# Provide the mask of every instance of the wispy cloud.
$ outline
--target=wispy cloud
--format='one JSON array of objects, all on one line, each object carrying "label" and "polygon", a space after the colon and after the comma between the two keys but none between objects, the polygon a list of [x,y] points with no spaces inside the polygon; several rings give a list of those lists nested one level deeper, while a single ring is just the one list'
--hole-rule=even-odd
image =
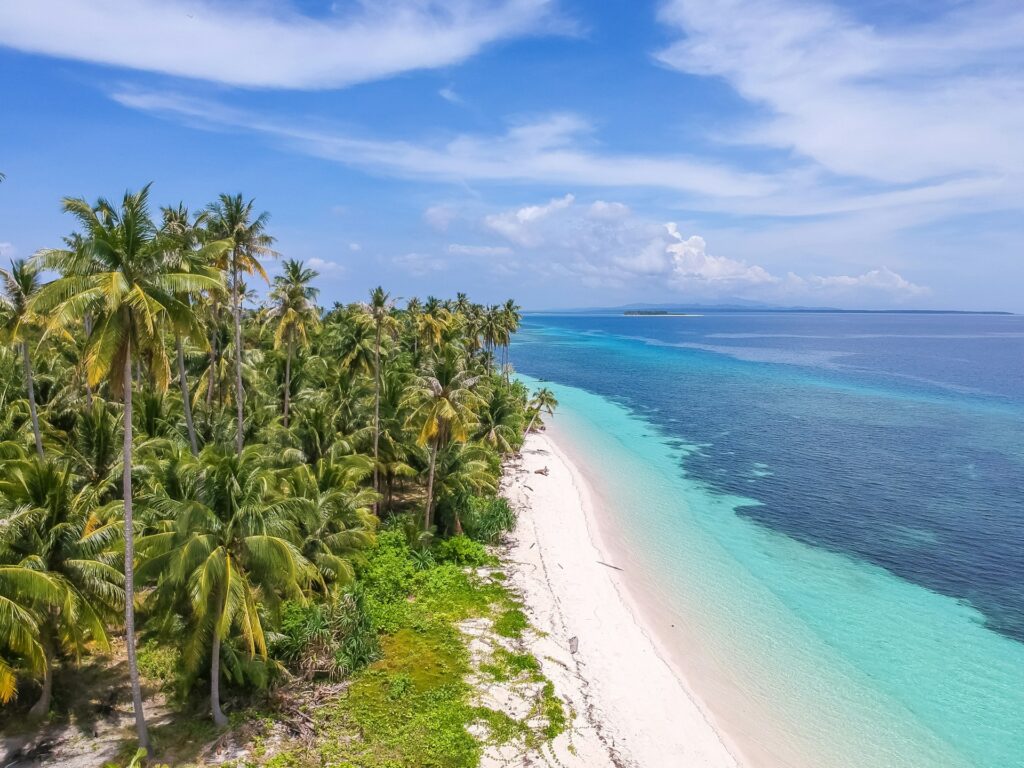
[{"label": "wispy cloud", "polygon": [[554,0],[397,0],[343,3],[344,10],[317,17],[300,14],[284,3],[247,5],[199,0],[36,0],[0,3],[0,44],[24,51],[246,87],[304,89],[336,88],[383,78],[413,70],[450,66],[469,58],[489,44],[520,35],[569,29],[568,23],[557,19]]},{"label": "wispy cloud", "polygon": [[868,25],[834,4],[801,0],[670,0],[661,7],[660,19],[683,36],[657,56],[662,63],[688,74],[721,77],[765,116],[734,130],[730,140],[789,150],[830,173],[894,185],[918,184],[926,180],[953,179],[987,180],[990,185],[1024,175],[1024,50],[1024,5],[996,0],[967,3],[934,4],[927,23]]},{"label": "wispy cloud", "polygon": [[340,130],[310,127],[309,121],[283,121],[172,93],[127,89],[110,94],[113,99],[124,106],[200,126],[256,133],[276,140],[307,154],[389,175],[450,181],[533,182],[604,187],[639,187],[668,189],[697,196],[728,197],[762,197],[778,190],[783,182],[759,174],[743,172],[680,155],[633,155],[587,149],[593,127],[582,117],[566,113],[553,114],[527,122],[518,122],[499,135],[457,134],[442,142],[393,141],[358,137]]},{"label": "wispy cloud", "polygon": [[461,244],[453,243],[448,245],[448,252],[454,255],[477,256],[496,256],[509,255],[513,252],[511,248],[507,246],[473,245]]}]

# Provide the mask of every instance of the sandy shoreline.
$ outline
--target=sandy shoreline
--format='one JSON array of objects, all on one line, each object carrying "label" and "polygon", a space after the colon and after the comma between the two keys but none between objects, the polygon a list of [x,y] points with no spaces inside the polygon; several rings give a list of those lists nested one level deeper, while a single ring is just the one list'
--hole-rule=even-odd
[{"label": "sandy shoreline", "polygon": [[531,434],[524,445],[521,458],[507,467],[502,491],[520,514],[517,529],[505,554],[510,586],[522,596],[532,624],[544,634],[533,641],[532,651],[541,661],[543,670],[576,714],[572,732],[556,741],[553,755],[565,766],[641,766],[648,768],[679,766],[721,768],[741,766],[735,751],[714,726],[693,692],[666,661],[653,636],[629,599],[608,548],[602,547],[594,513],[594,497],[581,473],[547,435]]}]

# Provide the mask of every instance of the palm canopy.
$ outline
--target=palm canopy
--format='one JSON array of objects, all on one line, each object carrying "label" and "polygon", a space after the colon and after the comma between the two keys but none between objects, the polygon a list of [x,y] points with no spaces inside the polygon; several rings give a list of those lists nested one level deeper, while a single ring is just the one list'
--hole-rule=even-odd
[{"label": "palm canopy", "polygon": [[[40,251],[36,256],[38,265],[59,271],[63,276],[42,288],[32,306],[50,316],[49,331],[64,328],[89,312],[93,317],[93,331],[88,339],[85,356],[88,383],[95,386],[109,379],[112,395],[121,395],[124,380],[110,374],[123,369],[127,358],[134,351],[146,360],[153,385],[165,389],[170,377],[169,363],[160,330],[166,325],[192,338],[204,338],[198,319],[183,295],[221,290],[221,275],[212,267],[199,267],[191,271],[167,263],[165,255],[170,245],[158,231],[149,213],[149,184],[137,193],[126,192],[118,209],[102,198],[94,206],[80,198],[64,198],[63,208],[77,219],[83,230],[83,246],[74,250],[56,249]],[[217,250],[227,247],[221,242]]]},{"label": "palm canopy", "polygon": [[239,273],[254,274],[269,282],[267,275],[260,261],[261,258],[276,257],[277,253],[271,249],[275,239],[266,232],[269,216],[266,211],[255,215],[255,200],[246,201],[241,194],[232,195],[221,194],[216,201],[206,208],[206,223],[212,236],[230,241],[231,247],[224,252],[220,267],[226,270],[233,269]]},{"label": "palm canopy", "polygon": [[26,333],[34,317],[29,304],[40,287],[39,270],[36,264],[18,258],[12,261],[10,270],[0,269],[3,291],[0,295],[0,336],[5,342],[15,344],[22,343],[26,338]]},{"label": "palm canopy", "polygon": [[310,284],[319,275],[316,271],[305,267],[301,262],[287,259],[283,264],[283,273],[275,278],[270,297],[269,318],[276,326],[274,338],[274,348],[279,349],[292,345],[305,346],[308,342],[309,333],[319,325],[319,313],[315,302],[319,291]]}]

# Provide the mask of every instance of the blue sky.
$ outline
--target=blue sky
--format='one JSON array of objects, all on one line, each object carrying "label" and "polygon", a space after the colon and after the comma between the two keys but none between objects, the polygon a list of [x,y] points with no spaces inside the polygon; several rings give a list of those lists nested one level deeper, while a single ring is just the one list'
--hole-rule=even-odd
[{"label": "blue sky", "polygon": [[1024,310],[1024,6],[1017,2],[762,0],[421,0],[249,2],[217,0],[0,0],[0,196],[0,251],[8,258],[55,245],[72,224],[58,208],[61,196],[110,197],[153,180],[156,201],[200,207],[220,192],[244,192],[270,213],[280,253],[315,265],[326,301],[358,299],[380,282],[401,296],[467,292],[485,302],[513,296],[529,308],[648,302],[713,302],[737,298],[793,305]]}]

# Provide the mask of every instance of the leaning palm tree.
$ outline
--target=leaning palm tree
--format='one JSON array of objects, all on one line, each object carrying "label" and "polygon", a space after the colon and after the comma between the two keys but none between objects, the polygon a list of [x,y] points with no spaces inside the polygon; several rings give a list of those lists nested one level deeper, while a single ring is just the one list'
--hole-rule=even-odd
[{"label": "leaning palm tree", "polygon": [[304,602],[304,590],[316,578],[316,571],[298,549],[299,534],[294,519],[306,508],[293,498],[279,496],[275,490],[280,484],[261,445],[246,446],[240,454],[211,445],[181,471],[179,493],[173,496],[160,486],[148,505],[167,518],[155,533],[140,538],[139,547],[148,559],[140,569],[140,577],[159,578],[154,598],[190,606],[189,629],[183,656],[187,664],[196,665],[205,656],[204,648],[209,647],[211,712],[217,726],[224,727],[228,722],[220,705],[221,649],[223,642],[240,636],[251,656],[267,657],[264,623],[267,607],[287,597]]},{"label": "leaning palm tree", "polygon": [[118,208],[102,198],[94,206],[79,198],[64,198],[63,209],[72,214],[83,228],[83,248],[43,251],[36,255],[40,265],[58,271],[63,276],[40,289],[32,308],[51,317],[47,333],[81,320],[85,313],[91,313],[94,322],[85,353],[88,382],[94,386],[108,380],[111,396],[124,398],[123,467],[125,614],[126,643],[138,738],[144,748],[148,743],[136,654],[134,604],[134,550],[132,464],[133,452],[132,407],[133,363],[146,363],[153,388],[166,389],[171,372],[161,332],[166,326],[197,338],[201,333],[195,313],[179,296],[217,290],[221,284],[219,274],[209,268],[187,272],[173,269],[165,258],[167,247],[149,213],[149,184],[137,193],[126,192]]},{"label": "leaning palm tree", "polygon": [[380,286],[370,292],[370,301],[363,305],[363,309],[373,326],[375,335],[374,354],[374,370],[375,392],[373,435],[373,457],[374,461],[373,482],[374,491],[379,492],[379,466],[380,412],[381,386],[381,344],[383,334],[392,335],[398,331],[398,322],[392,314],[395,302],[387,291]]},{"label": "leaning palm tree", "polygon": [[36,321],[29,306],[40,286],[38,266],[20,259],[11,261],[11,270],[0,269],[0,278],[3,282],[3,293],[0,297],[0,335],[6,341],[20,348],[23,359],[24,374],[36,451],[40,458],[44,457],[35,393],[35,387],[30,349],[29,333]]},{"label": "leaning palm tree", "polygon": [[123,576],[115,566],[116,554],[113,546],[120,542],[119,524],[96,503],[95,492],[89,487],[76,492],[77,480],[67,466],[52,459],[34,459],[6,462],[0,481],[0,513],[6,521],[0,529],[0,563],[13,565],[30,563],[35,570],[46,574],[59,590],[60,602],[39,615],[39,635],[46,663],[40,698],[30,711],[32,716],[44,716],[50,708],[55,657],[61,650],[79,656],[90,641],[107,648],[106,623],[121,609],[124,598]]},{"label": "leaning palm tree", "polygon": [[546,387],[540,387],[534,394],[529,403],[528,408],[531,413],[531,418],[526,430],[529,433],[542,412],[553,415],[555,409],[558,405],[558,401],[552,391]]},{"label": "leaning palm tree", "polygon": [[243,348],[241,326],[241,313],[242,301],[241,274],[257,274],[267,281],[267,275],[259,259],[278,255],[270,248],[275,239],[265,232],[269,214],[264,212],[254,216],[254,200],[245,201],[241,194],[233,195],[221,194],[216,202],[208,206],[210,232],[214,238],[230,240],[231,247],[222,266],[230,275],[230,286],[234,323],[236,408],[236,449],[240,454],[244,443],[244,393],[242,375]]},{"label": "leaning palm tree", "polygon": [[437,457],[440,450],[454,442],[464,442],[468,440],[477,422],[475,411],[484,403],[474,390],[479,377],[467,373],[461,348],[450,346],[445,348],[429,368],[412,387],[409,396],[412,409],[408,422],[418,430],[417,443],[429,449],[428,477],[424,518],[424,531],[429,530],[433,521],[434,486]]},{"label": "leaning palm tree", "polygon": [[268,315],[276,325],[274,344],[275,350],[285,349],[286,357],[283,405],[283,426],[288,429],[291,387],[292,359],[296,349],[308,346],[309,333],[319,325],[319,312],[315,303],[319,291],[309,284],[319,275],[316,271],[304,267],[301,261],[287,260],[283,264],[283,274],[275,278],[273,291],[270,296],[271,305]]}]

